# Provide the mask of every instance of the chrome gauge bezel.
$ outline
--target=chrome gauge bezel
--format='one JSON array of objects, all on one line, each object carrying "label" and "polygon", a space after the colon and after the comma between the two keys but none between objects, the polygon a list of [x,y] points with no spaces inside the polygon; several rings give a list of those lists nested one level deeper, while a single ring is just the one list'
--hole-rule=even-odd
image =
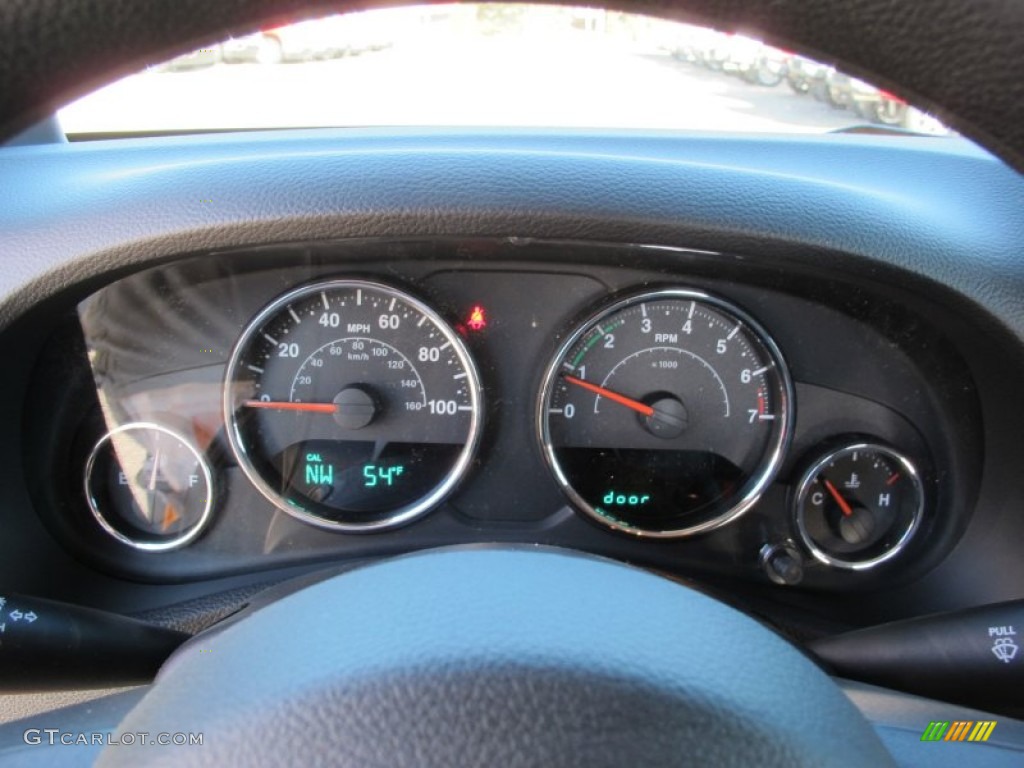
[{"label": "chrome gauge bezel", "polygon": [[[903,454],[888,446],[879,443],[865,442],[855,442],[830,451],[813,463],[802,475],[794,497],[794,515],[797,531],[802,544],[819,563],[835,568],[854,571],[867,571],[891,560],[904,551],[920,527],[924,512],[925,502],[924,484],[914,463]],[[910,525],[893,546],[881,555],[865,560],[846,560],[827,553],[816,544],[807,529],[805,518],[805,503],[811,486],[815,479],[824,468],[836,460],[855,452],[870,452],[883,454],[898,464],[907,477],[911,479],[917,499]]]},{"label": "chrome gauge bezel", "polygon": [[[658,539],[684,538],[712,531],[733,522],[755,505],[775,478],[782,464],[792,436],[794,391],[786,362],[778,346],[764,328],[744,310],[727,300],[700,290],[688,288],[664,288],[632,293],[608,303],[574,325],[574,329],[554,354],[543,376],[535,414],[536,432],[544,459],[562,490],[578,510],[605,527],[638,537]],[[693,301],[704,303],[733,316],[742,323],[764,348],[776,368],[780,387],[777,419],[779,423],[775,439],[766,452],[758,469],[747,481],[747,490],[738,501],[709,520],[681,528],[655,530],[633,526],[621,521],[614,521],[601,514],[574,489],[561,467],[551,440],[548,409],[561,363],[568,353],[591,328],[605,318],[635,305],[666,299]]]},{"label": "chrome gauge bezel", "polygon": [[[208,463],[199,451],[181,434],[160,424],[152,422],[130,422],[108,432],[96,442],[89,454],[84,471],[83,487],[87,504],[94,518],[104,532],[125,545],[144,552],[164,552],[184,547],[198,537],[211,519],[214,503],[215,491],[212,471]],[[174,538],[158,542],[141,541],[128,536],[120,531],[107,520],[94,496],[91,486],[93,470],[100,450],[118,434],[137,430],[146,430],[160,432],[180,442],[195,458],[209,492],[199,519],[191,528]]]},{"label": "chrome gauge bezel", "polygon": [[[464,478],[470,467],[481,438],[483,422],[483,397],[479,372],[465,344],[438,312],[405,291],[385,283],[357,278],[336,278],[312,282],[293,289],[275,299],[249,321],[231,351],[224,378],[222,408],[229,444],[241,469],[260,494],[279,510],[303,522],[323,529],[347,533],[371,533],[394,528],[410,523],[428,513],[444,500]],[[466,443],[452,467],[441,482],[415,502],[401,507],[379,520],[367,523],[354,523],[328,520],[310,512],[285,499],[267,483],[253,465],[235,417],[232,386],[240,361],[240,355],[252,338],[267,321],[290,304],[311,294],[339,289],[365,290],[384,293],[404,302],[430,320],[451,344],[466,374],[471,407],[469,432]]]}]

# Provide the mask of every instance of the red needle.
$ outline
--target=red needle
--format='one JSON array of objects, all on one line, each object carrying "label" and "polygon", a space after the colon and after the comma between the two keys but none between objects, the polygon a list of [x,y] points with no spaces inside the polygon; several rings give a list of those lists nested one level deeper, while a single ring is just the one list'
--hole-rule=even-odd
[{"label": "red needle", "polygon": [[850,516],[853,514],[853,510],[847,501],[843,498],[839,492],[829,480],[825,478],[824,484],[839,506],[844,516]]},{"label": "red needle", "polygon": [[307,403],[297,402],[249,400],[243,403],[244,407],[312,412],[319,413],[329,413],[334,414],[337,410],[338,406],[332,403]]},{"label": "red needle", "polygon": [[568,382],[581,387],[629,408],[645,416],[652,416],[655,412],[652,407],[643,403],[589,382],[569,375],[563,374],[563,378]]}]

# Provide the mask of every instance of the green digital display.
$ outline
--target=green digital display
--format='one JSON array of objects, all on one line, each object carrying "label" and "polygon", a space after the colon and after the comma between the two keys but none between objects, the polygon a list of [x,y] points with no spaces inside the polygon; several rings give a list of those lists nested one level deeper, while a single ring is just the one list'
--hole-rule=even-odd
[{"label": "green digital display", "polygon": [[312,485],[329,485],[333,484],[334,474],[333,466],[329,464],[324,463],[319,453],[306,453],[305,478],[305,483]]},{"label": "green digital display", "polygon": [[389,487],[393,486],[398,478],[404,474],[405,469],[404,465],[399,464],[390,466],[385,466],[373,464],[368,464],[363,469],[364,486],[368,488],[381,487]]},{"label": "green digital display", "polygon": [[617,492],[613,490],[609,490],[602,498],[603,504],[607,506],[632,507],[639,507],[647,504],[651,501],[651,496],[647,494],[623,493]]}]

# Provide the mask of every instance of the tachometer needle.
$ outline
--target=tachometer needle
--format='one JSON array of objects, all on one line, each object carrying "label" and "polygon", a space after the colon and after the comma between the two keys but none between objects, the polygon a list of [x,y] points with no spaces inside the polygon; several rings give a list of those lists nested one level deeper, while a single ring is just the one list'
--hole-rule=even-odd
[{"label": "tachometer needle", "polygon": [[645,416],[651,416],[655,413],[654,408],[641,402],[597,385],[567,374],[561,376],[569,383],[595,393],[610,400],[633,410]]},{"label": "tachometer needle", "polygon": [[824,484],[839,506],[844,516],[848,517],[853,514],[853,510],[849,504],[829,480],[825,478]]},{"label": "tachometer needle", "polygon": [[244,407],[282,410],[286,410],[333,414],[338,410],[338,405],[331,403],[307,403],[299,402],[248,400],[243,403]]}]

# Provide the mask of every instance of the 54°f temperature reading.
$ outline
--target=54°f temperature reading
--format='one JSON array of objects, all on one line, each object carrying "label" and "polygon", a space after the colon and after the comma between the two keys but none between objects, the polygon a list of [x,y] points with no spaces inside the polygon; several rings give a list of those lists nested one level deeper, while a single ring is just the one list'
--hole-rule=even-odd
[{"label": "54\u00b0f temperature reading", "polygon": [[400,465],[388,467],[379,466],[370,464],[364,467],[363,472],[364,483],[365,487],[370,488],[376,487],[379,485],[390,487],[394,485],[396,480],[404,473],[404,467]]}]

